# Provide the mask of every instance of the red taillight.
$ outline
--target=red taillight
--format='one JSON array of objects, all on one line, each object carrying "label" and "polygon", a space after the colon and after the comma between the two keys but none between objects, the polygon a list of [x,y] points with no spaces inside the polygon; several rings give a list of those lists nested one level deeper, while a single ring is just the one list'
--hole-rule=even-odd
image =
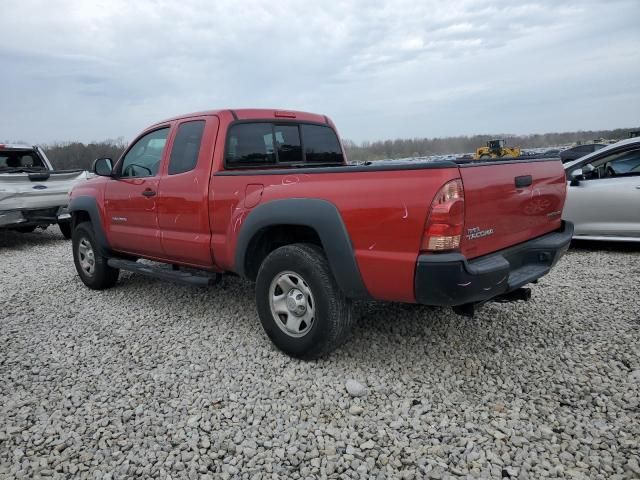
[{"label": "red taillight", "polygon": [[439,251],[454,250],[459,248],[461,236],[463,231],[464,221],[464,193],[462,181],[458,179],[450,181],[443,186],[436,195],[431,205],[430,213],[425,226],[421,247],[421,251]]}]

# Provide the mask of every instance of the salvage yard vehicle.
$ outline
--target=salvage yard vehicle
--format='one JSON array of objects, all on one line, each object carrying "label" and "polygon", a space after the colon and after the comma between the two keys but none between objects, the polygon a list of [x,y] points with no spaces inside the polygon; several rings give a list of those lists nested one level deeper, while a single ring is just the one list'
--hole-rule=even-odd
[{"label": "salvage yard vehicle", "polygon": [[[476,307],[490,300],[506,301],[527,300],[531,291],[524,286],[547,274],[570,245],[573,225],[560,219],[567,186],[560,161],[510,159],[458,164],[454,161],[348,164],[333,122],[325,116],[300,112],[249,109],[211,111],[181,116],[154,124],[139,135],[115,164],[110,158],[96,159],[93,169],[97,177],[76,186],[71,193],[74,262],[81,280],[92,290],[113,287],[122,269],[146,275],[198,285],[214,284],[225,273],[234,273],[255,282],[256,307],[264,330],[277,347],[292,356],[311,360],[329,352],[346,340],[352,320],[351,302],[358,298],[453,307],[459,313],[472,316]],[[161,264],[142,263],[141,257]]]},{"label": "salvage yard vehicle", "polygon": [[520,147],[507,147],[504,139],[495,139],[487,141],[486,146],[478,147],[476,151],[475,158],[484,160],[487,159],[503,158],[512,157],[510,158],[520,157],[521,153]]},{"label": "salvage yard vehicle", "polygon": [[574,147],[563,150],[559,154],[562,163],[566,163],[575,160],[595,151],[599,150],[605,147],[607,145],[600,143],[590,143],[586,144],[578,145]]},{"label": "salvage yard vehicle", "polygon": [[28,233],[39,227],[46,228],[50,225],[57,224],[65,238],[71,238],[71,216],[67,209],[69,199],[68,194],[75,183],[88,177],[88,172],[80,170],[54,170],[43,150],[37,146],[0,144],[0,229],[8,229]]},{"label": "salvage yard vehicle", "polygon": [[597,151],[565,165],[568,185],[567,198],[562,218],[575,223],[575,239],[640,242],[640,138],[631,138],[607,146]]}]

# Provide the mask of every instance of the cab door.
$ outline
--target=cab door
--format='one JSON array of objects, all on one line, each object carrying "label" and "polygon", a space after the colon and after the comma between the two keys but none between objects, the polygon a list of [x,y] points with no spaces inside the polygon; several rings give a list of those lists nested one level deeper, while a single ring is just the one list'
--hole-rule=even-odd
[{"label": "cab door", "polygon": [[211,234],[208,205],[209,187],[214,149],[219,123],[217,116],[202,116],[186,118],[175,125],[173,138],[168,160],[160,178],[158,200],[158,224],[164,256],[176,262],[203,267],[211,267],[213,263],[210,245]]},{"label": "cab door", "polygon": [[115,167],[114,179],[106,184],[104,201],[108,240],[113,249],[142,256],[159,257],[163,254],[158,226],[157,211],[159,176],[161,165],[165,158],[165,148],[170,129],[168,125],[144,134],[131,146]]}]

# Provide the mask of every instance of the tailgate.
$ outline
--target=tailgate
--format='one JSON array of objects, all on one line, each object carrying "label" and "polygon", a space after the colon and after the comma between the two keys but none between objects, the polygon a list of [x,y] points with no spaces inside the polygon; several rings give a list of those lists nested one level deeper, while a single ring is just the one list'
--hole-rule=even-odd
[{"label": "tailgate", "polygon": [[460,172],[464,188],[465,204],[465,225],[460,247],[463,254],[469,259],[497,251],[534,238],[560,228],[561,224],[561,215],[566,193],[566,182],[563,166],[557,158],[548,160],[518,160],[509,162],[495,161],[487,163],[460,165]]}]

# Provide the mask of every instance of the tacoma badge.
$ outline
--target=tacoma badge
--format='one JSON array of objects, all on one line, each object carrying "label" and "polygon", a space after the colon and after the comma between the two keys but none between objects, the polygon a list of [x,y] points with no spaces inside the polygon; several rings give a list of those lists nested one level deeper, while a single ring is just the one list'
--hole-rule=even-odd
[{"label": "tacoma badge", "polygon": [[489,236],[494,234],[494,229],[490,228],[485,230],[481,230],[480,227],[473,227],[467,229],[467,233],[466,238],[468,240],[472,240],[480,238]]}]

